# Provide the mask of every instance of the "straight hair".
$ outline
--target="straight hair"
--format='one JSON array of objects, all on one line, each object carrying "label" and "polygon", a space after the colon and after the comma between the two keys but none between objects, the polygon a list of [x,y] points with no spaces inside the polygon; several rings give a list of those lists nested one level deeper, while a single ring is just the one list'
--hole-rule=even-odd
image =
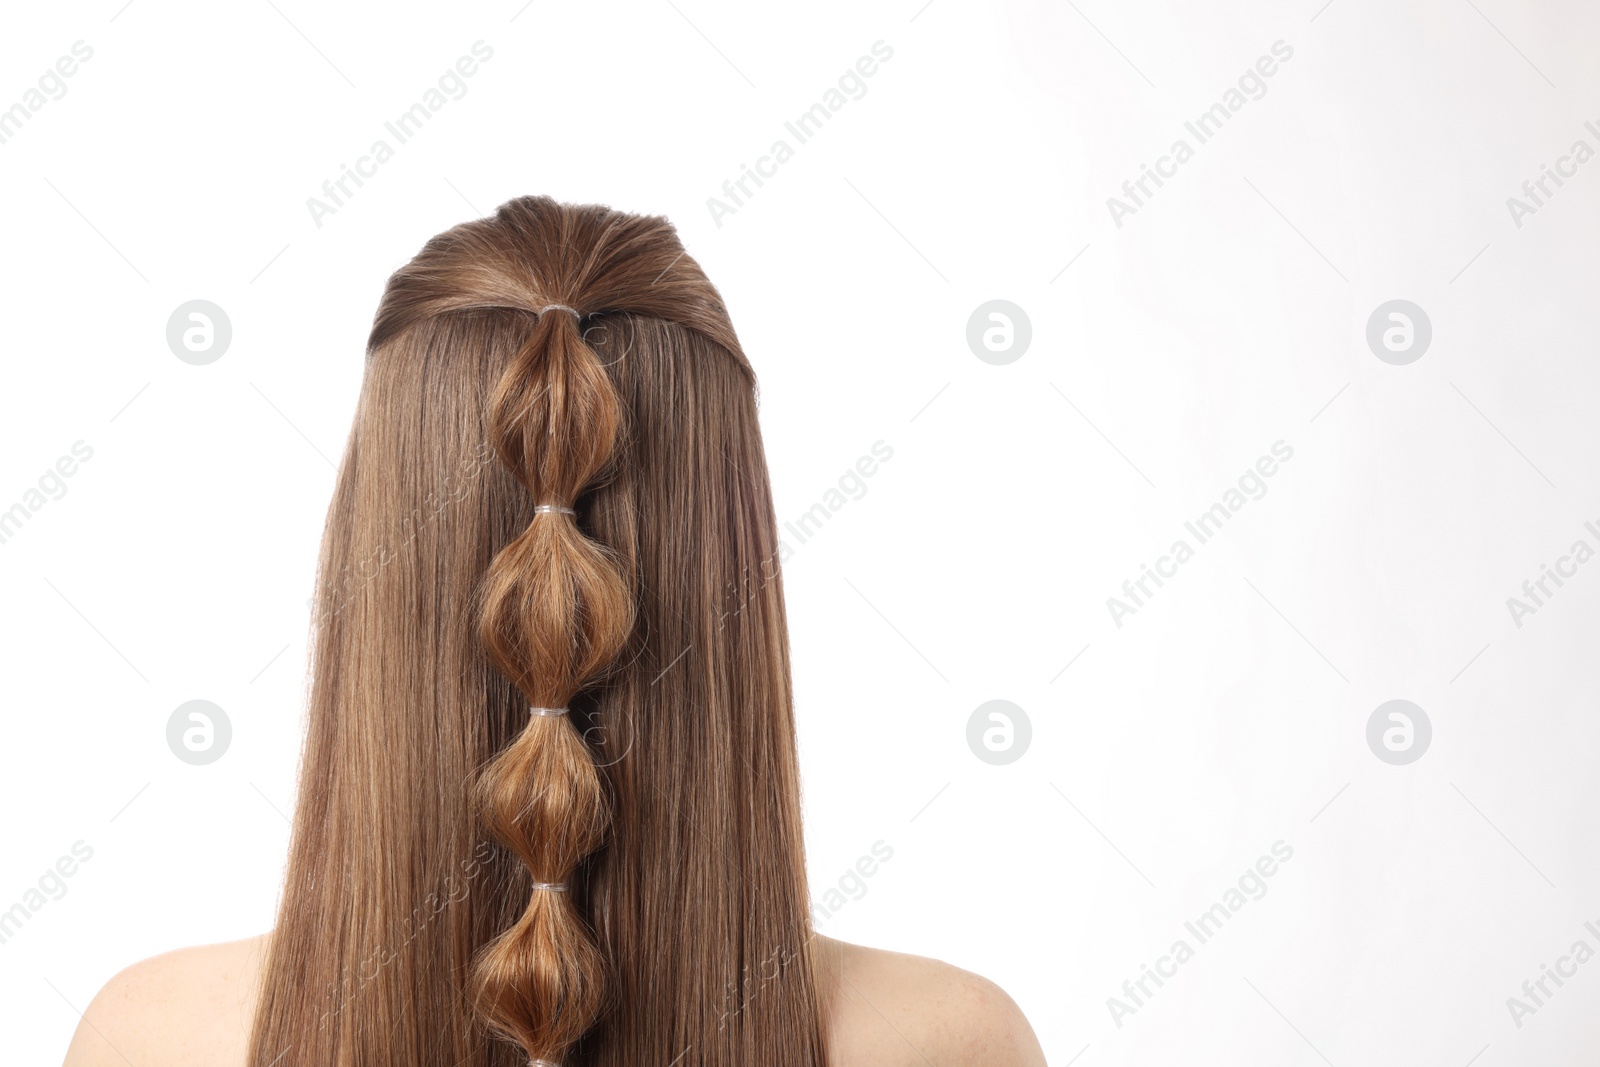
[{"label": "straight hair", "polygon": [[249,1045],[251,1067],[443,1067],[761,1065],[821,1067],[827,1056],[808,912],[788,648],[776,522],[756,412],[755,381],[719,295],[666,220],[524,196],[435,237],[388,281],[370,336],[358,410],[338,474],[318,562],[308,719],[285,883]]}]

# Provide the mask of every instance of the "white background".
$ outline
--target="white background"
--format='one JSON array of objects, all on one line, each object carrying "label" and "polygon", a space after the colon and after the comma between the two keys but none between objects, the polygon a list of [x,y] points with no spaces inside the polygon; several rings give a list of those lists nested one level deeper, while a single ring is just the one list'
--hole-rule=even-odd
[{"label": "white background", "polygon": [[[714,2],[374,4],[108,2],[11,10],[0,43],[0,108],[12,105],[79,39],[94,54],[0,151],[5,341],[0,418],[0,511],[82,439],[94,454],[0,551],[5,723],[0,910],[15,904],[80,839],[94,854],[0,951],[7,1062],[55,1062],[93,993],[121,966],[181,945],[251,936],[271,926],[292,805],[314,553],[359,384],[363,344],[384,279],[433,234],[528,192],[668,216],[726,298],[757,373],[780,518],[797,519],[880,439],[894,456],[786,565],[813,892],[820,895],[880,839],[894,855],[821,930],[833,936],[944,959],[998,980],[1026,1010],[1053,1064],[1584,1064],[1600,1043],[1600,963],[1590,962],[1517,1027],[1505,1002],[1600,921],[1595,635],[1600,563],[1588,564],[1518,628],[1505,603],[1597,521],[1595,229],[1600,163],[1591,161],[1518,227],[1505,202],[1600,121],[1600,11],[1587,4],[1500,0],[814,4],[779,9]],[[1105,605],[1280,439],[1295,453],[1216,537],[1119,628]],[[481,38],[494,57],[336,213],[315,224],[305,204]],[[1119,228],[1106,204],[1280,40],[1294,50],[1265,87]],[[881,39],[894,53],[811,141],[719,227],[706,204]],[[1135,1014],[1115,1022],[1107,1005],[1280,839],[1294,857]],[[224,759],[201,768],[174,759],[163,734],[173,708],[199,697],[224,707],[235,732]],[[172,309],[198,297],[226,309],[234,341],[211,366],[180,363],[164,340]],[[964,339],[969,315],[991,298],[1016,302],[1032,321],[1031,347],[1005,367],[979,361]],[[1391,767],[1367,748],[1368,716],[1395,697],[1426,709],[1434,740],[1416,763]],[[1369,314],[1396,297],[1425,309],[1434,340],[1411,365],[1380,362],[1364,339]],[[967,718],[987,699],[1015,701],[1033,724],[1023,758],[992,767],[967,748]]]}]

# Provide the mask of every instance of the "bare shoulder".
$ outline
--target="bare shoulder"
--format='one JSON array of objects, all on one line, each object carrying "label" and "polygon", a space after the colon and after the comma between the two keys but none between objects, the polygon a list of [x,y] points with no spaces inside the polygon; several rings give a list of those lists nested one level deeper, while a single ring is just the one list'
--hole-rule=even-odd
[{"label": "bare shoulder", "polygon": [[[994,982],[940,961],[838,942],[818,935],[816,952],[820,986],[830,1002],[830,1059],[834,1067],[967,1067],[1044,1067],[1045,1060],[1031,1027],[1013,1000]],[[244,1064],[262,960],[270,934],[246,940],[181,949],[134,964],[110,979],[86,1010],[67,1053],[64,1067],[124,1067],[129,1063],[182,1067],[234,1067]]]},{"label": "bare shoulder", "polygon": [[817,935],[819,983],[830,1002],[830,1059],[834,1067],[925,1067],[929,1062],[942,1067],[1046,1067],[1043,1053],[1029,1023],[1014,1001],[995,982],[937,960],[853,945]]},{"label": "bare shoulder", "polygon": [[163,1067],[233,1067],[244,1063],[263,953],[270,934],[245,940],[179,949],[136,963],[111,978],[86,1009],[67,1052],[64,1067],[124,1067],[128,1064],[159,1064]]}]

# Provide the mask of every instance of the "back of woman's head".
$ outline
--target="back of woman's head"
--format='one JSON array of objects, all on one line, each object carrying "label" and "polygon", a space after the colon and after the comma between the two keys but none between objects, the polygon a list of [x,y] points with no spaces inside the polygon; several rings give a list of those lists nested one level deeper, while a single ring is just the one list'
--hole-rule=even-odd
[{"label": "back of woman's head", "polygon": [[309,722],[286,886],[256,1014],[251,1063],[355,1065],[670,1064],[823,1064],[825,1052],[810,951],[778,539],[756,418],[753,376],[717,293],[664,220],[525,197],[438,236],[389,280],[372,331],[362,395],[325,529],[319,576]]}]

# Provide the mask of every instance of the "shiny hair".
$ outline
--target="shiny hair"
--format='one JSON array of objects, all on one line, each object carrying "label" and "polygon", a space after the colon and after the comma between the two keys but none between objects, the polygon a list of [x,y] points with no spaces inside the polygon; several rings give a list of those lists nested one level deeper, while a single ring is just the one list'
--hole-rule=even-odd
[{"label": "shiny hair", "polygon": [[[719,296],[666,220],[525,196],[435,237],[388,281],[371,333],[358,411],[337,478],[319,559],[308,725],[285,884],[252,1032],[250,1065],[520,1066],[533,1059],[575,1066],[824,1065],[823,1009],[812,962],[779,542],[756,412],[753,375]],[[570,709],[563,715],[530,715],[529,707]]]}]

